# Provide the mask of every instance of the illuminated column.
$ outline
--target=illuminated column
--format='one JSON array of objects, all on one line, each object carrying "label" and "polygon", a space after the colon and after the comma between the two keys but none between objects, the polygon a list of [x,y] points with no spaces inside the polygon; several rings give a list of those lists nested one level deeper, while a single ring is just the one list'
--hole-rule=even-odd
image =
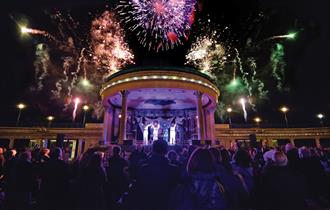
[{"label": "illuminated column", "polygon": [[113,113],[113,109],[110,107],[105,107],[105,110],[103,124],[103,140],[105,145],[109,142],[111,142],[112,135],[112,131]]},{"label": "illuminated column", "polygon": [[205,116],[205,132],[206,132],[205,136],[206,140],[211,140],[213,145],[214,144],[215,144],[215,126],[214,113],[215,109],[213,108],[208,108],[207,110],[206,108],[204,112]]},{"label": "illuminated column", "polygon": [[204,118],[205,118],[204,122],[205,132],[205,140],[209,140],[211,139],[210,134],[211,133],[210,128],[210,114],[208,109],[206,108],[203,109],[204,114]]},{"label": "illuminated column", "polygon": [[120,121],[119,138],[119,144],[123,144],[124,142],[122,141],[126,140],[126,132],[127,114],[127,101],[128,93],[130,93],[126,90],[122,90],[124,91],[121,91],[122,98],[121,115]]},{"label": "illuminated column", "polygon": [[210,109],[208,110],[209,114],[209,122],[208,122],[210,127],[209,130],[210,130],[209,137],[212,142],[213,146],[214,145],[216,144],[215,129],[215,121],[214,117],[215,109],[211,108],[213,109]]},{"label": "illuminated column", "polygon": [[83,152],[84,154],[84,147],[83,149],[84,141],[86,140],[82,139],[78,139],[80,140],[77,140],[78,146],[77,152],[77,156],[80,156]]},{"label": "illuminated column", "polygon": [[199,140],[203,141],[204,144],[205,136],[205,130],[204,119],[204,115],[202,105],[202,99],[203,93],[196,91],[195,95],[196,95],[197,114],[198,120],[197,119],[198,125],[197,123],[198,132],[198,136]]},{"label": "illuminated column", "polygon": [[119,137],[119,126],[120,120],[119,116],[121,116],[120,114],[121,110],[117,108],[114,108],[113,115],[113,119],[112,124],[113,122],[112,132],[114,139],[118,141]]}]

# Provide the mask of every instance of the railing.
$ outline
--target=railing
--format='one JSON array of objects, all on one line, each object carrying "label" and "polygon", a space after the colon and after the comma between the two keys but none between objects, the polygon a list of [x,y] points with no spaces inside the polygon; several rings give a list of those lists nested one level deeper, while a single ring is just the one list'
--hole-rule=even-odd
[{"label": "railing", "polygon": [[[83,128],[85,127],[83,123],[81,122],[53,122],[50,124],[47,122],[21,122],[17,125],[13,122],[0,122],[0,127],[38,127],[65,128]],[[245,123],[247,124],[239,123],[233,123],[228,126],[231,128],[322,128],[330,127],[327,123],[322,125],[315,123],[288,124],[290,125],[288,127],[284,124],[268,123],[262,124],[261,122],[259,125],[251,123]],[[89,122],[97,124],[101,123],[103,122]],[[227,123],[218,123],[221,124],[225,124],[229,125]]]},{"label": "railing", "polygon": [[324,127],[325,128],[329,126],[325,124],[322,125],[313,123],[289,124],[288,127],[284,124],[280,124],[272,123],[262,124],[260,123],[259,125],[251,123],[243,124],[233,123],[228,126],[231,128],[320,128]]},{"label": "railing", "polygon": [[46,122],[44,123],[40,123],[26,122],[22,122],[17,125],[14,123],[0,123],[0,127],[42,127],[49,128],[47,127],[54,128],[84,128],[84,124],[79,122],[71,123],[55,123],[55,122],[50,124]]}]

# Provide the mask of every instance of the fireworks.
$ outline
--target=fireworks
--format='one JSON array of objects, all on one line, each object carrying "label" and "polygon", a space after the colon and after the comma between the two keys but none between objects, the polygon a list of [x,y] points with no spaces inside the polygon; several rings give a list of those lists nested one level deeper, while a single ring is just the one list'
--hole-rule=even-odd
[{"label": "fireworks", "polygon": [[298,34],[298,32],[292,32],[292,33],[281,35],[272,36],[265,39],[257,43],[257,46],[261,46],[260,45],[265,43],[269,41],[275,40],[286,39],[292,40],[296,38]]},{"label": "fireworks", "polygon": [[[46,31],[22,27],[20,28],[22,34],[40,35],[47,38],[42,40],[44,42],[36,44],[34,67],[35,65],[36,88],[31,90],[50,92],[52,99],[64,105],[64,111],[71,110],[70,104],[74,101],[75,105],[72,115],[73,119],[75,119],[78,104],[72,99],[74,95],[82,98],[86,98],[93,107],[96,116],[101,116],[100,112],[98,89],[102,84],[105,78],[121,69],[125,65],[133,62],[134,57],[132,52],[125,41],[124,31],[122,30],[113,13],[109,11],[106,11],[100,15],[95,17],[89,22],[90,30],[80,29],[81,23],[77,21],[69,14],[64,14],[57,12],[50,16],[55,26],[56,31],[52,31],[52,35]],[[79,33],[79,30],[85,30],[85,33]],[[57,56],[52,56],[53,52]]]},{"label": "fireworks", "polygon": [[[244,105],[249,104],[254,111],[256,106],[266,99],[269,93],[268,88],[274,85],[274,78],[278,90],[283,90],[283,81],[285,73],[284,44],[276,43],[274,48],[268,47],[261,48],[262,44],[275,40],[280,41],[296,39],[297,33],[291,33],[283,35],[272,36],[261,41],[256,41],[251,37],[239,38],[231,33],[230,26],[225,26],[222,30],[220,26],[216,25],[208,18],[205,22],[196,22],[201,24],[201,33],[196,34],[195,42],[191,46],[186,55],[186,64],[193,66],[203,73],[211,77],[215,82],[220,90],[222,90],[221,98],[217,108],[217,112],[222,119],[227,114],[224,110],[224,107],[236,105],[242,95],[247,96],[243,104],[239,103],[243,110],[245,120],[247,120],[247,114]],[[252,34],[253,23],[248,27]]]},{"label": "fireworks", "polygon": [[74,107],[73,111],[72,116],[73,121],[75,121],[77,109],[78,109],[78,105],[79,105],[81,101],[80,98],[75,98],[74,101]]},{"label": "fireworks", "polygon": [[34,62],[35,72],[37,83],[37,90],[41,90],[43,87],[43,81],[46,76],[47,76],[48,72],[48,66],[50,61],[49,50],[47,45],[42,43],[38,44],[37,43],[35,55],[36,57],[36,58]]},{"label": "fireworks", "polygon": [[212,77],[214,76],[212,70],[215,68],[220,68],[222,69],[227,61],[226,51],[226,47],[221,43],[216,40],[215,37],[218,32],[214,31],[211,36],[206,36],[198,37],[195,43],[193,43],[191,48],[188,52],[186,56],[186,64],[190,64],[196,67],[202,72]]},{"label": "fireworks", "polygon": [[245,103],[246,105],[246,100],[243,98],[241,98],[240,101],[239,101],[242,107],[242,108],[244,115],[245,122],[247,122],[247,113]]},{"label": "fireworks", "polygon": [[124,33],[119,24],[116,20],[113,13],[106,11],[101,16],[97,18],[92,22],[91,35],[91,45],[93,52],[94,56],[92,58],[96,65],[98,69],[103,69],[107,72],[103,75],[106,77],[118,71],[122,67],[126,64],[133,63],[134,56],[132,52],[128,47],[124,40]]},{"label": "fireworks", "polygon": [[28,28],[24,26],[21,26],[20,29],[22,34],[28,34],[37,35],[41,35],[48,38],[49,39],[55,41],[57,41],[55,37],[50,34],[46,31],[36,29]]},{"label": "fireworks", "polygon": [[[91,104],[94,111],[93,115],[102,116],[102,104],[99,99],[98,90],[108,76],[122,69],[125,65],[134,63],[134,54],[125,41],[125,31],[120,27],[123,25],[137,36],[138,41],[145,47],[153,51],[168,50],[187,41],[195,16],[195,8],[196,0],[121,0],[117,8],[120,24],[113,12],[106,11],[99,15],[89,13],[88,22],[78,22],[68,13],[57,12],[50,16],[55,27],[54,31],[48,31],[23,27],[19,28],[22,34],[36,35],[35,38],[40,40],[35,49],[35,62],[36,90],[40,91],[44,90],[50,92],[53,100],[64,103],[65,110],[69,112],[75,120],[77,111],[81,99],[88,99],[88,104]],[[273,36],[257,41],[257,37],[250,37],[242,28],[242,39],[232,33],[231,26],[225,24],[221,31],[219,26],[209,27],[212,21],[208,18],[207,25],[197,26],[198,32],[193,35],[194,41],[187,53],[185,64],[193,66],[203,73],[211,77],[222,92],[218,109],[223,111],[225,107],[237,105],[243,108],[245,122],[247,119],[246,104],[253,108],[252,99],[256,104],[266,98],[268,94],[269,83],[273,84],[275,79],[278,89],[283,89],[283,79],[285,74],[284,43],[275,44],[271,42],[296,39],[297,33]],[[261,48],[265,42],[269,42],[273,48]],[[248,23],[248,29],[253,35],[253,25]],[[243,101],[239,99],[244,96]],[[200,23],[197,21],[194,26]]]},{"label": "fireworks", "polygon": [[273,76],[276,80],[278,89],[281,90],[283,86],[282,82],[284,77],[286,64],[284,58],[284,46],[281,44],[277,43],[273,49],[272,50],[270,59],[272,68],[272,74]]},{"label": "fireworks", "polygon": [[150,50],[167,50],[174,47],[176,45],[181,44],[183,40],[187,39],[189,31],[194,20],[195,8],[196,0],[122,0],[117,8],[121,17],[123,23],[127,24],[131,31],[136,32],[139,42]]},{"label": "fireworks", "polygon": [[29,28],[25,27],[21,27],[21,33],[37,34],[42,35],[46,35],[49,34],[45,31],[34,29]]}]

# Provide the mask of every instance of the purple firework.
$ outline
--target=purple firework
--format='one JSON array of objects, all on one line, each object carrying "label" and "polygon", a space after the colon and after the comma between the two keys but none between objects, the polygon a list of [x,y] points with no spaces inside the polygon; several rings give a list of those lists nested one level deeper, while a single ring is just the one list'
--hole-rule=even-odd
[{"label": "purple firework", "polygon": [[195,8],[196,0],[122,0],[117,8],[119,11],[120,16],[123,23],[128,25],[130,30],[136,32],[139,42],[150,50],[155,50],[157,51],[170,49],[179,44],[182,44],[183,40],[187,39],[189,31],[194,20]]}]

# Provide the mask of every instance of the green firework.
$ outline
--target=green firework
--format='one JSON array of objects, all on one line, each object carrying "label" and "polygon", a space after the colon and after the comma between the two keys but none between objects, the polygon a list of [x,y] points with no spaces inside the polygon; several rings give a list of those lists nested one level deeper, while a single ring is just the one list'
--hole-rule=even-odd
[{"label": "green firework", "polygon": [[273,49],[272,50],[271,54],[270,59],[272,70],[272,75],[276,80],[277,84],[277,88],[280,90],[282,90],[283,86],[283,82],[285,71],[286,64],[284,58],[285,55],[284,50],[284,46],[281,44],[277,43]]}]

